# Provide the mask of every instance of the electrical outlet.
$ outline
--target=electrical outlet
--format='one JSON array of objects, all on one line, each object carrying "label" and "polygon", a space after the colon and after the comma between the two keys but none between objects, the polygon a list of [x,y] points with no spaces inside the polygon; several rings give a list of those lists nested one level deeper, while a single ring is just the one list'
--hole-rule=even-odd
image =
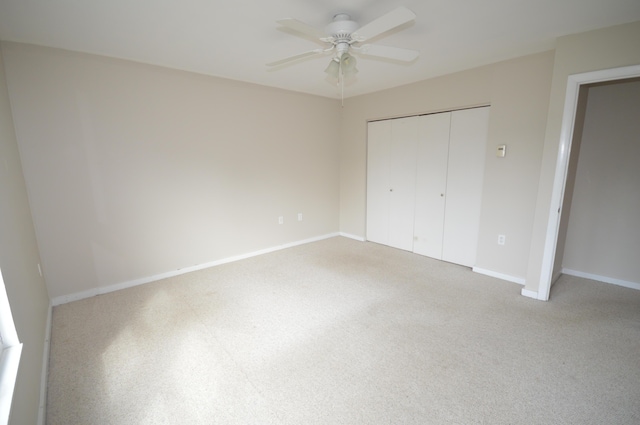
[{"label": "electrical outlet", "polygon": [[284,219],[283,216],[279,216],[278,221],[278,223],[282,225],[284,223]]},{"label": "electrical outlet", "polygon": [[303,216],[302,213],[298,213],[298,221],[302,221],[303,220]]},{"label": "electrical outlet", "polygon": [[505,245],[506,237],[505,235],[498,235],[498,245]]}]

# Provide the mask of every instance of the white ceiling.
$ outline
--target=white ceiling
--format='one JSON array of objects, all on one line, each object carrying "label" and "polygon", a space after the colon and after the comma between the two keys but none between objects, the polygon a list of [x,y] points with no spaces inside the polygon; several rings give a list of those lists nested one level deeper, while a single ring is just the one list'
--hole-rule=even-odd
[{"label": "white ceiling", "polygon": [[325,80],[324,69],[329,61],[328,57],[314,57],[270,72],[265,63],[320,47],[317,43],[279,29],[275,21],[284,18],[295,18],[322,29],[338,13],[347,13],[360,24],[364,24],[400,6],[406,6],[418,15],[415,24],[370,41],[375,43],[419,50],[422,56],[409,65],[359,58],[357,79],[345,88],[345,97],[368,93],[518,56],[552,49],[558,36],[640,20],[640,0],[305,0],[0,0],[0,39],[49,46],[122,58],[334,98],[341,96],[338,88]]}]

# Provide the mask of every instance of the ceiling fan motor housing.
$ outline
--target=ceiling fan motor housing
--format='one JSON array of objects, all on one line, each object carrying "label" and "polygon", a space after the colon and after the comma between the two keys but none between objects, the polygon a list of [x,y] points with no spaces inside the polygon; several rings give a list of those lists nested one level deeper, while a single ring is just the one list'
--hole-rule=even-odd
[{"label": "ceiling fan motor housing", "polygon": [[350,46],[353,41],[351,37],[351,34],[358,29],[358,24],[352,20],[348,14],[336,14],[334,17],[332,22],[325,28],[325,32],[333,38],[333,43],[336,47],[337,56],[341,57],[344,53],[348,52]]},{"label": "ceiling fan motor housing", "polygon": [[350,39],[351,34],[358,29],[358,24],[351,20],[350,16],[346,14],[338,14],[334,16],[333,20],[330,24],[326,26],[325,31],[328,35],[335,37],[337,39]]}]

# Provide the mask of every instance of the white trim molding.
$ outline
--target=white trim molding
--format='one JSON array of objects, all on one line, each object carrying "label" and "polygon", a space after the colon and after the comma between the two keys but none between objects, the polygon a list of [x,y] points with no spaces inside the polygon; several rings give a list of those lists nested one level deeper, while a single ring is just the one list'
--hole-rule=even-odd
[{"label": "white trim molding", "polygon": [[0,424],[4,425],[9,423],[9,419],[14,390],[23,344],[21,343],[3,349],[0,354]]},{"label": "white trim molding", "polygon": [[562,202],[564,194],[575,122],[579,93],[581,85],[638,77],[640,76],[640,65],[629,66],[569,75],[567,84],[559,145],[550,206],[543,253],[539,286],[537,299],[548,300],[552,283],[555,254],[562,211]]},{"label": "white trim molding", "polygon": [[563,268],[561,273],[577,277],[589,279],[624,287],[633,289],[640,290],[640,283],[637,282],[627,281],[620,279],[603,276],[584,272]]},{"label": "white trim molding", "polygon": [[520,277],[516,277],[501,273],[489,270],[476,267],[472,267],[472,271],[477,273],[504,280],[523,285],[525,284],[525,279]]},{"label": "white trim molding", "polygon": [[339,236],[340,236],[348,238],[362,242],[364,242],[367,240],[363,237],[347,233],[341,232],[340,231]]},{"label": "white trim molding", "polygon": [[45,425],[46,417],[47,384],[48,379],[49,359],[51,335],[53,305],[49,302],[47,322],[46,321],[45,337],[43,355],[43,362],[41,376],[40,398],[37,425]]},{"label": "white trim molding", "polygon": [[151,276],[100,287],[92,288],[87,290],[66,295],[59,296],[52,298],[51,303],[55,306],[92,297],[97,295],[104,294],[160,280],[220,265],[245,259],[301,245],[334,237],[341,235],[336,232],[298,241],[288,243],[256,251],[201,264]]},{"label": "white trim molding", "polygon": [[538,293],[538,292],[525,289],[527,288],[522,288],[521,293],[521,295],[526,297],[531,298],[538,300],[539,300]]},{"label": "white trim molding", "polygon": [[0,425],[4,425],[8,424],[16,381],[23,345],[19,340],[12,315],[10,306],[5,288],[4,281],[0,271]]}]

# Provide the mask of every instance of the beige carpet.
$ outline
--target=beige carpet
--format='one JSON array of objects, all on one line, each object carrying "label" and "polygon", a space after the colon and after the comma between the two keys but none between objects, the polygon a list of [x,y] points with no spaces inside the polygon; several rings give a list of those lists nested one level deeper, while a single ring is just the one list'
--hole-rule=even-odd
[{"label": "beige carpet", "polygon": [[47,411],[48,425],[99,424],[597,424],[640,424],[640,291],[565,276],[552,288],[552,302],[544,303],[520,296],[521,286],[473,273],[468,269],[375,244],[334,238],[60,306],[54,308]]}]

